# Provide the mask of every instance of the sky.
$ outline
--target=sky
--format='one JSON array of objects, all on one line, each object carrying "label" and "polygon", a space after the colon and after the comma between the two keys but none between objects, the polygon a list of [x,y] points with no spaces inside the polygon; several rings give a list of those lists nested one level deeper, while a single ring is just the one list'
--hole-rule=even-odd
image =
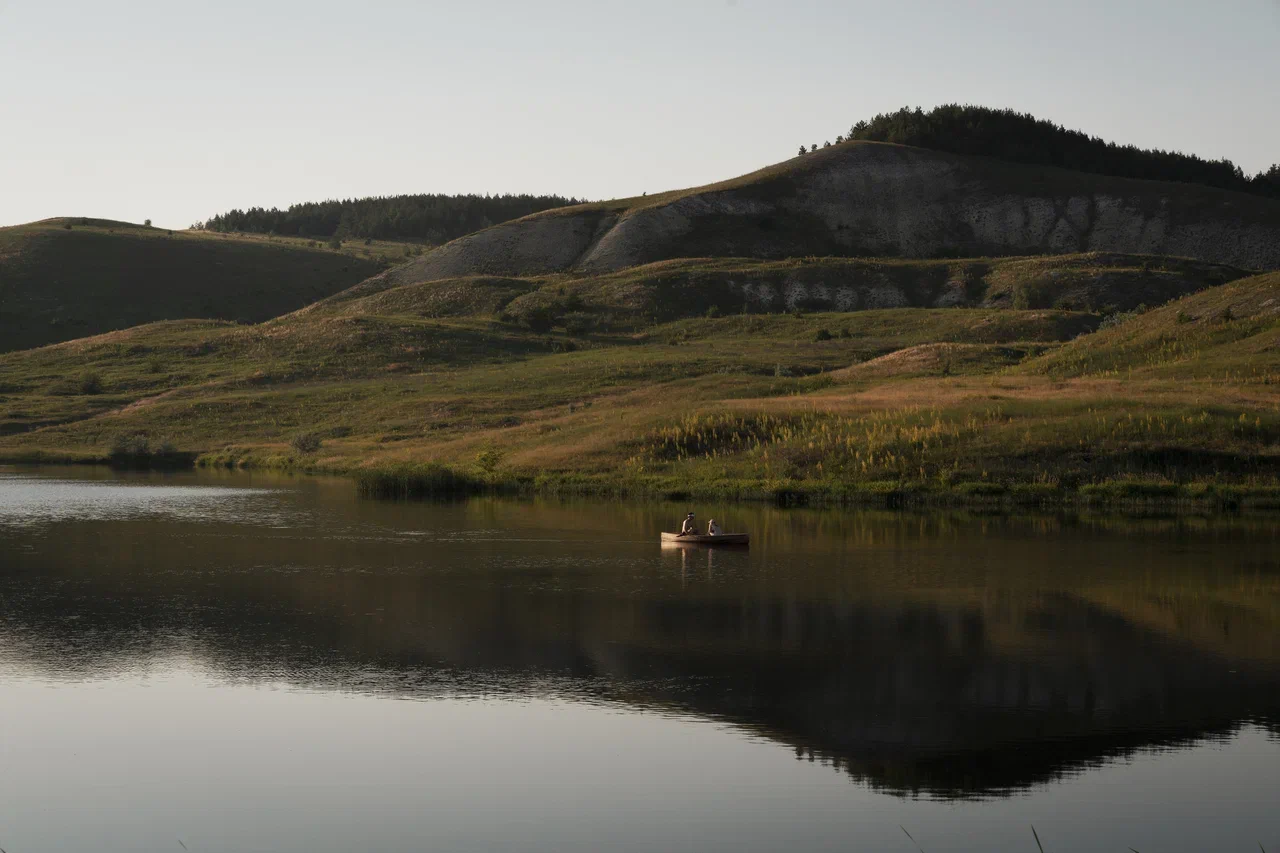
[{"label": "sky", "polygon": [[0,227],[55,216],[93,216],[180,228],[229,209],[345,197],[424,192],[545,192],[598,200],[697,185],[744,173],[792,156],[799,145],[833,139],[857,120],[902,107],[958,102],[1014,108],[1116,141],[1232,159],[1251,174],[1280,161],[1280,0],[878,0],[498,0],[178,3],[143,0],[0,0]]}]

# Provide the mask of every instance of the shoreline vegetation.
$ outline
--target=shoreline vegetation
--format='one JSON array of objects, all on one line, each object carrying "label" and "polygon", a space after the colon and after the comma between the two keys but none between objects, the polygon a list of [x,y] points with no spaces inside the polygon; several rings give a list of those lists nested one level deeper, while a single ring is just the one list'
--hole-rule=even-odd
[{"label": "shoreline vegetation", "polygon": [[[246,468],[350,476],[369,497],[426,498],[488,493],[713,499],[858,506],[1149,506],[1231,511],[1280,508],[1280,370],[1271,354],[1280,350],[1280,273],[1216,282],[1160,306],[1105,313],[1060,308],[920,308],[688,318],[634,331],[541,329],[497,316],[422,317],[376,293],[395,313],[383,314],[361,300],[342,299],[256,326],[198,322],[162,324],[0,357],[0,462],[104,462],[123,468]],[[434,299],[445,284],[429,282],[396,299]],[[1078,277],[1037,278],[1048,289],[1078,286]]]},{"label": "shoreline vegetation", "polygon": [[695,481],[674,477],[557,473],[487,473],[431,462],[344,469],[322,467],[288,455],[232,460],[218,454],[196,454],[173,451],[113,451],[107,454],[0,453],[0,465],[100,465],[118,470],[151,471],[211,470],[266,471],[311,476],[338,476],[350,479],[360,497],[381,500],[446,500],[476,496],[541,497],[596,497],[620,499],[658,499],[670,502],[702,501],[765,502],[784,507],[915,508],[1028,509],[1117,508],[1208,512],[1280,511],[1280,480],[1246,483],[1218,482],[1206,479],[1178,482],[1149,478],[1119,478],[1068,486],[1045,482],[958,481],[953,483],[912,480],[886,480],[842,483],[795,480],[747,480]]}]

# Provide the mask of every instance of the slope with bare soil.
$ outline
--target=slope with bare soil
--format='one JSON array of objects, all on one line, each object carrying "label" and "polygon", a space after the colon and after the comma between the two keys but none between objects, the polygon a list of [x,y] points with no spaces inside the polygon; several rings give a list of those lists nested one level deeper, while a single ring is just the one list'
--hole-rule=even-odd
[{"label": "slope with bare soil", "polygon": [[572,270],[608,271],[680,257],[726,257],[781,258],[814,255],[891,255],[911,258],[996,256],[1098,251],[1180,256],[1256,269],[1280,269],[1280,201],[1193,185],[1124,179],[878,143],[853,142],[835,146],[727,182],[648,197],[548,211],[461,238],[414,261],[396,273],[397,283],[480,274],[523,275]]}]

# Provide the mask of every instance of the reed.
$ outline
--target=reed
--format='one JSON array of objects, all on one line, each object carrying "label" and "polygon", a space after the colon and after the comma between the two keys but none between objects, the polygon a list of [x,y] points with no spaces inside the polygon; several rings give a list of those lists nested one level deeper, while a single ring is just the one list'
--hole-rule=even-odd
[{"label": "reed", "polygon": [[404,464],[392,467],[364,470],[356,473],[357,492],[363,497],[404,500],[468,496],[492,490],[493,484],[482,479],[453,469],[441,464],[432,462],[420,464]]}]

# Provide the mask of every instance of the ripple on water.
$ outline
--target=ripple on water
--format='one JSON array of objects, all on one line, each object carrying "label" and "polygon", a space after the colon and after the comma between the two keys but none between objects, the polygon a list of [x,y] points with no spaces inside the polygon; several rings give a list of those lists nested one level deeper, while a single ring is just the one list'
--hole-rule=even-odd
[{"label": "ripple on water", "polygon": [[0,473],[0,525],[25,526],[65,521],[115,521],[146,517],[164,517],[186,520],[196,519],[270,526],[284,524],[290,521],[277,502],[268,499],[274,490],[225,486],[157,485],[42,478]]}]

